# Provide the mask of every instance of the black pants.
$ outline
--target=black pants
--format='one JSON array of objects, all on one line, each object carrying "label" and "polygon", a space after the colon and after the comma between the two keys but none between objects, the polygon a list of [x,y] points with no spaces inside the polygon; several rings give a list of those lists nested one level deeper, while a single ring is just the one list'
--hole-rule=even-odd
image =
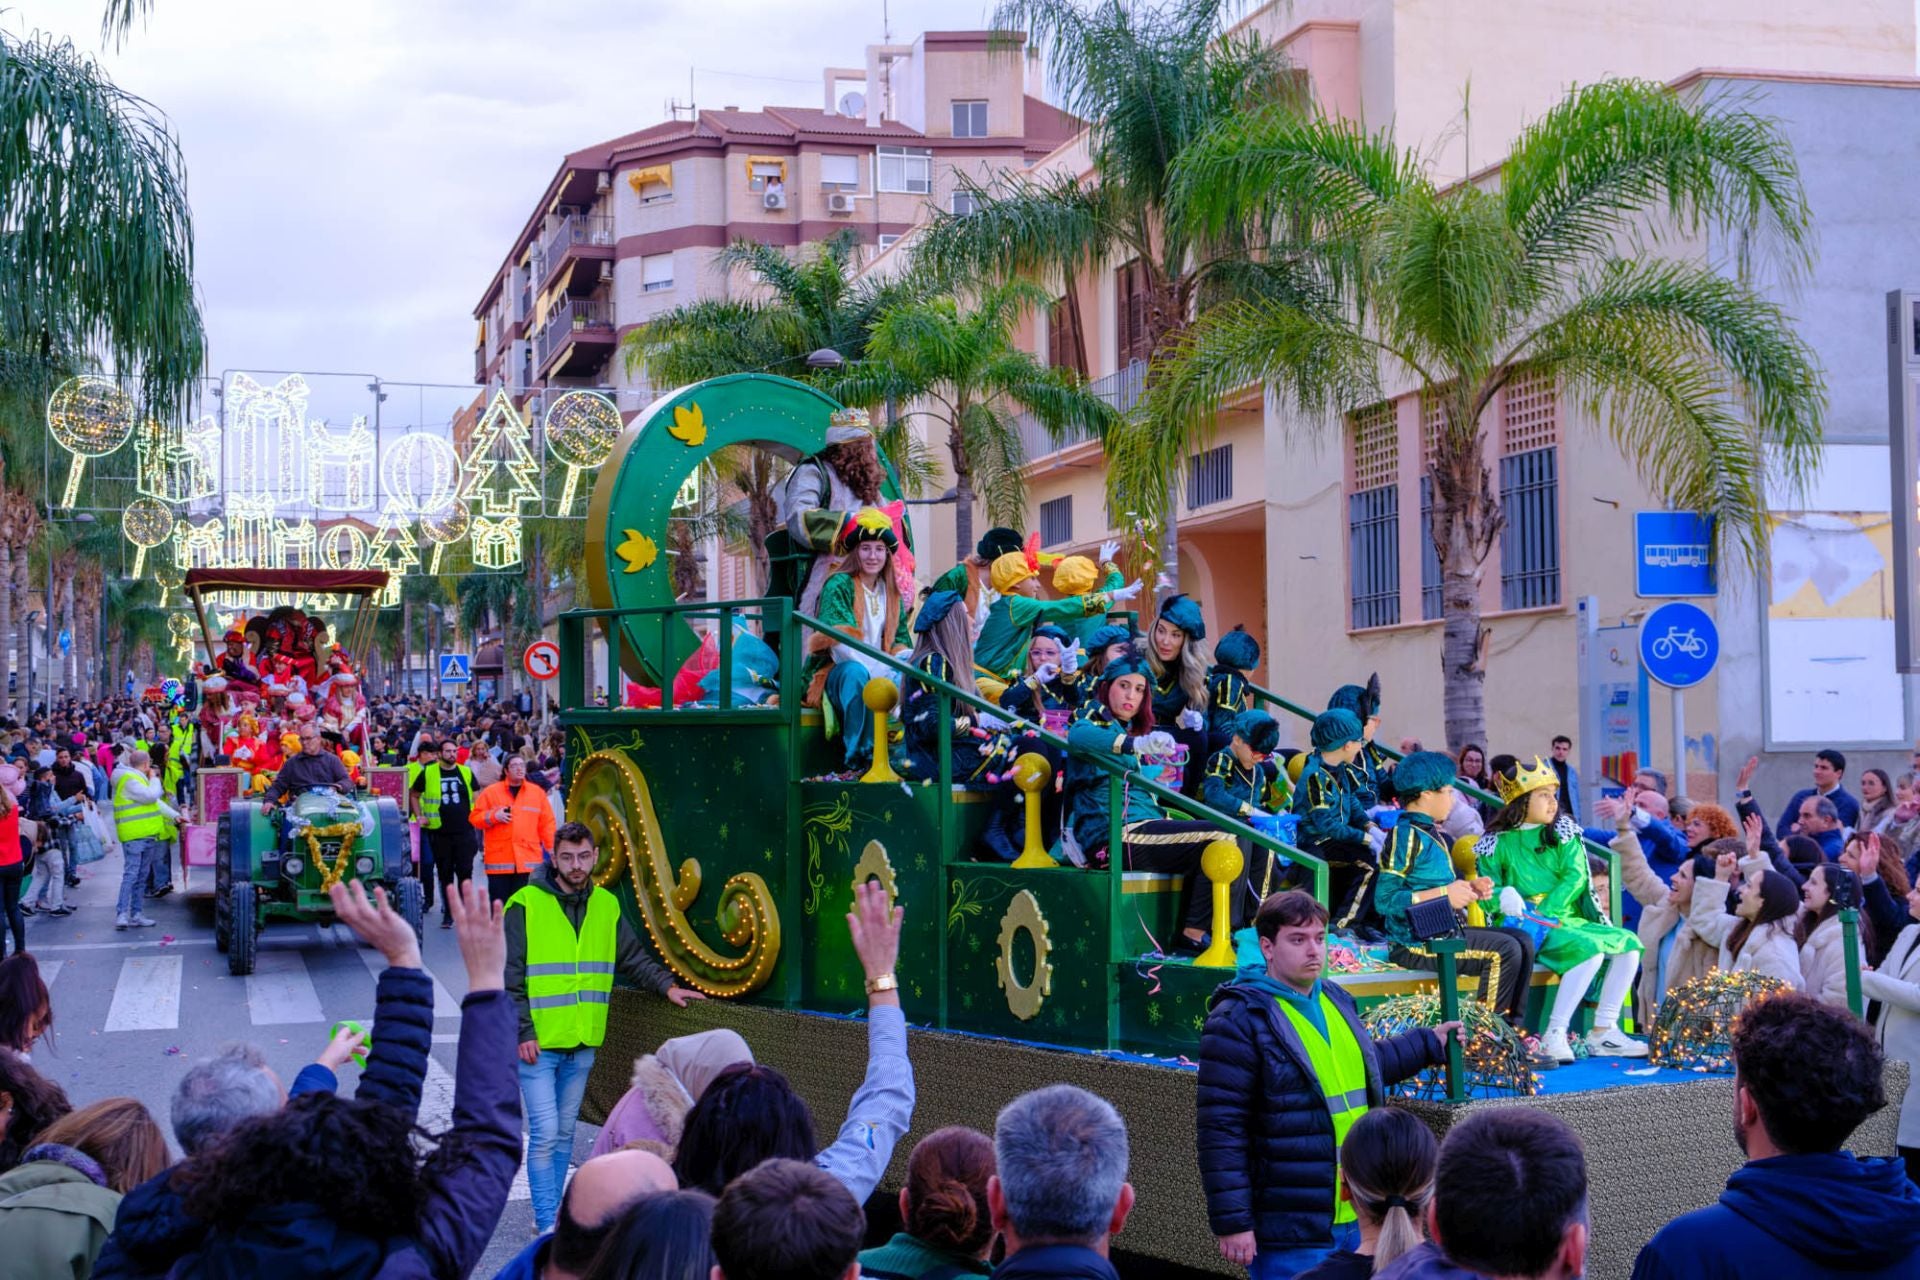
[{"label": "black pants", "polygon": [[[1362,926],[1378,927],[1380,922],[1373,905],[1377,878],[1377,860],[1370,846],[1362,842],[1341,842],[1302,847],[1304,851],[1326,860],[1328,868],[1330,924],[1334,929],[1347,930]],[[1310,876],[1302,866],[1297,872],[1310,884]]]},{"label": "black pants", "polygon": [[[1205,822],[1162,819],[1132,823],[1123,831],[1124,869],[1184,875],[1183,928],[1201,931],[1209,930],[1211,920],[1211,884],[1201,870],[1201,857],[1207,845],[1223,836],[1217,827]],[[1242,888],[1237,896],[1244,898],[1247,892]]]},{"label": "black pants", "polygon": [[1897,1146],[1897,1151],[1903,1160],[1906,1168],[1908,1178],[1916,1187],[1920,1187],[1920,1147]]},{"label": "black pants", "polygon": [[[1467,927],[1462,931],[1468,945],[1455,956],[1459,973],[1479,979],[1477,998],[1482,1003],[1489,1003],[1490,989],[1493,1006],[1517,1028],[1524,1019],[1535,954],[1531,938],[1517,929]],[[1423,947],[1393,947],[1390,958],[1405,968],[1438,972],[1439,959]]]},{"label": "black pants", "polygon": [[487,875],[487,883],[490,899],[495,902],[504,903],[515,893],[529,883],[530,873],[489,873]]},{"label": "black pants", "polygon": [[14,952],[26,951],[24,915],[21,910],[22,888],[26,877],[23,862],[0,868],[0,957],[5,955],[5,930],[12,932]]},{"label": "black pants", "polygon": [[431,883],[437,882],[442,898],[442,910],[446,912],[445,902],[455,881],[464,884],[471,881],[476,844],[472,837],[455,828],[443,827],[425,830],[421,879],[428,883],[426,903],[430,908],[433,902]]}]

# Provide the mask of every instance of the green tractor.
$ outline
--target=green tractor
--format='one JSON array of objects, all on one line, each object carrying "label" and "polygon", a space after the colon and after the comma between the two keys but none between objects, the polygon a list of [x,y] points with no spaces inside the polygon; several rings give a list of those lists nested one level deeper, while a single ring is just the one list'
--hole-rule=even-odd
[{"label": "green tractor", "polygon": [[239,977],[254,971],[260,930],[272,919],[329,924],[334,915],[328,889],[337,880],[360,880],[369,888],[383,884],[395,909],[420,936],[424,912],[423,886],[413,873],[406,820],[392,798],[321,790],[294,797],[275,812],[267,812],[256,800],[235,801],[218,821],[215,851],[215,942],[227,956],[230,972]]}]

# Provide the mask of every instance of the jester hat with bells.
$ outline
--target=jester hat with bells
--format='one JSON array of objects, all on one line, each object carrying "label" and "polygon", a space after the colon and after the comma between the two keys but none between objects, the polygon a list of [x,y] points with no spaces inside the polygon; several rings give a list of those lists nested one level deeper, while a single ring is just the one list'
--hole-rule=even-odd
[{"label": "jester hat with bells", "polygon": [[863,542],[876,541],[884,543],[890,552],[896,585],[902,597],[910,599],[914,593],[914,557],[902,533],[904,517],[904,502],[896,501],[881,507],[866,507],[851,513],[836,539],[836,547],[843,556],[850,556],[856,547]]}]

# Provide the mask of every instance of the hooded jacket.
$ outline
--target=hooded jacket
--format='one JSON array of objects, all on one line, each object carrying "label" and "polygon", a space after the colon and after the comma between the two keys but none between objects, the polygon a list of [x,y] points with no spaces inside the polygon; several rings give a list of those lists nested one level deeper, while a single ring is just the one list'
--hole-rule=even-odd
[{"label": "hooded jacket", "polygon": [[1733,1173],[1718,1203],[1670,1221],[1640,1252],[1632,1273],[1634,1280],[1742,1280],[1763,1275],[1768,1280],[1812,1280],[1843,1276],[1851,1280],[1891,1280],[1920,1272],[1920,1192],[1907,1179],[1902,1161],[1895,1158],[1860,1159],[1845,1152],[1785,1155],[1752,1161]]},{"label": "hooded jacket", "polygon": [[[1197,1145],[1210,1229],[1217,1237],[1252,1230],[1261,1250],[1321,1244],[1330,1238],[1335,1207],[1336,1152],[1333,1121],[1320,1083],[1291,1020],[1281,1016],[1268,976],[1247,971],[1215,992],[1202,1037],[1197,1087]],[[1386,1088],[1444,1060],[1442,1044],[1434,1031],[1422,1027],[1376,1042],[1361,1024],[1352,997],[1336,983],[1322,983],[1322,990],[1347,1022],[1366,1062],[1369,1106],[1384,1105]]]},{"label": "hooded jacket", "polygon": [[750,1047],[737,1032],[724,1027],[664,1041],[656,1052],[636,1059],[629,1089],[610,1112],[590,1154],[595,1157],[619,1150],[635,1140],[656,1143],[663,1158],[671,1162],[682,1135],[686,1116],[714,1079],[731,1065],[754,1062]]},{"label": "hooded jacket", "polygon": [[122,1195],[104,1186],[98,1164],[74,1149],[46,1144],[28,1150],[33,1158],[0,1175],[0,1279],[34,1280],[48,1276],[86,1277],[113,1224]]},{"label": "hooded jacket", "polygon": [[[526,974],[527,960],[526,909],[509,903],[503,915],[507,952],[505,984],[518,1016],[518,1038],[521,1043],[537,1039],[527,994]],[[653,994],[664,995],[673,985],[673,976],[648,953],[623,913],[616,931],[615,975]],[[588,887],[575,894],[563,894],[553,879],[553,866],[544,863],[534,869],[528,886],[553,895],[559,902],[568,921],[577,934],[584,921],[589,900],[597,887],[589,880]]]}]

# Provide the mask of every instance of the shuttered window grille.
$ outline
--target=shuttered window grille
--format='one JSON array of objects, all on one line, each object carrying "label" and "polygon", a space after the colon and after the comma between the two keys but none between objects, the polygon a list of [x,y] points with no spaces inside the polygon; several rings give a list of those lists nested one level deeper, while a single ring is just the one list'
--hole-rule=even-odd
[{"label": "shuttered window grille", "polygon": [[1193,509],[1232,498],[1232,445],[1227,443],[1190,457],[1187,472],[1187,507]]},{"label": "shuttered window grille", "polygon": [[1151,339],[1148,329],[1149,283],[1146,265],[1138,259],[1133,259],[1115,271],[1117,334],[1116,367],[1123,368],[1136,361],[1147,361],[1151,353]]},{"label": "shuttered window grille", "polygon": [[1042,545],[1051,546],[1070,543],[1072,539],[1072,499],[1070,495],[1040,503],[1039,511],[1039,528]]},{"label": "shuttered window grille", "polygon": [[1431,475],[1423,475],[1420,480],[1420,495],[1421,597],[1422,619],[1428,621],[1439,619],[1443,613],[1441,561],[1431,535],[1431,519],[1433,500],[1433,480]]},{"label": "shuttered window grille", "polygon": [[1397,624],[1400,619],[1398,544],[1398,489],[1389,484],[1348,494],[1348,515],[1351,627],[1356,630]]},{"label": "shuttered window grille", "polygon": [[1383,402],[1350,415],[1352,462],[1351,488],[1357,491],[1396,483],[1398,471],[1397,429],[1395,408],[1391,402]]},{"label": "shuttered window grille", "polygon": [[1076,309],[1071,306],[1068,298],[1063,296],[1050,305],[1048,319],[1048,362],[1051,367],[1073,369],[1083,381],[1087,376],[1079,335],[1074,323]]},{"label": "shuttered window grille", "polygon": [[1557,488],[1559,428],[1558,399],[1552,378],[1524,371],[1511,380],[1503,393],[1499,481],[1505,524],[1501,537],[1503,610],[1555,606],[1561,601]]}]

